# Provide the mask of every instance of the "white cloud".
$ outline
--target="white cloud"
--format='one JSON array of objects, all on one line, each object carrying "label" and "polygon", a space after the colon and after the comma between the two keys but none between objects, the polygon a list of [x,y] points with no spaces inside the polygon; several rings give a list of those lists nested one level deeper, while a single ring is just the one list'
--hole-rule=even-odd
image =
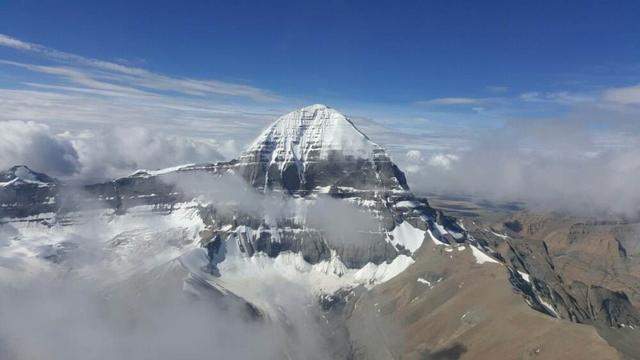
[{"label": "white cloud", "polygon": [[96,181],[127,175],[138,169],[160,169],[188,163],[200,163],[222,161],[224,157],[219,150],[222,146],[216,142],[203,140],[198,140],[155,132],[139,127],[129,127],[81,134],[75,139],[71,141],[78,154],[81,167],[77,177],[86,181],[91,180]]},{"label": "white cloud", "polygon": [[85,182],[92,181],[99,181],[129,174],[138,169],[159,169],[187,163],[199,163],[219,161],[237,155],[235,142],[227,141],[220,143],[210,140],[201,140],[167,134],[138,127],[132,127],[74,132],[54,133],[50,127],[34,122],[12,121],[0,121],[0,169],[5,169],[17,164],[24,164],[36,171],[44,172],[57,177]]},{"label": "white cloud", "polygon": [[31,50],[32,48],[30,44],[11,37],[1,34],[0,35],[0,46],[3,46],[21,50]]},{"label": "white cloud", "polygon": [[554,103],[558,104],[573,105],[581,103],[586,103],[595,101],[596,97],[590,94],[585,93],[571,92],[567,91],[545,92],[532,91],[520,94],[519,99],[526,102]]},{"label": "white cloud", "polygon": [[410,162],[412,171],[408,173],[409,184],[414,190],[450,194],[470,194],[493,200],[526,202],[530,207],[590,214],[606,212],[634,216],[640,213],[640,193],[636,180],[640,175],[640,136],[628,134],[621,138],[624,142],[615,146],[602,146],[623,129],[613,128],[606,131],[595,131],[583,120],[573,121],[563,118],[530,122],[510,122],[507,127],[486,134],[467,149],[454,155],[437,153]]},{"label": "white cloud", "polygon": [[74,68],[64,67],[53,67],[4,61],[3,63],[21,67],[34,71],[57,75],[90,89],[108,89],[112,86],[117,90],[125,90],[119,87],[124,84],[131,88],[126,91],[146,89],[155,92],[174,92],[190,96],[223,96],[247,98],[256,101],[275,101],[279,98],[274,94],[266,90],[244,84],[239,84],[215,80],[204,80],[188,78],[178,78],[155,73],[142,68],[127,66],[116,63],[89,58],[56,50],[36,44],[25,42],[0,33],[0,46],[8,47],[18,50],[35,53],[53,61],[66,63]]},{"label": "white cloud", "polygon": [[[206,252],[190,243],[198,236],[187,229],[189,222],[176,222],[168,216],[122,216],[116,221],[108,217],[88,215],[70,226],[49,228],[34,223],[31,229],[18,229],[9,224],[0,225],[0,232],[18,240],[16,248],[3,251],[0,261],[0,286],[2,293],[0,311],[0,358],[5,359],[204,359],[272,359],[293,358],[324,359],[331,358],[323,332],[327,328],[321,325],[317,301],[300,283],[281,276],[275,270],[257,281],[263,286],[251,294],[265,300],[258,305],[265,317],[251,317],[243,300],[234,296],[223,296],[211,286],[202,286],[190,281],[185,263],[206,265]],[[54,263],[42,257],[58,246],[66,247],[62,261]],[[111,239],[127,239],[125,246],[114,245]]]},{"label": "white cloud", "polygon": [[422,152],[418,150],[408,150],[406,154],[406,158],[410,161],[416,162],[422,160]]},{"label": "white cloud", "polygon": [[451,168],[452,163],[459,160],[459,156],[452,154],[435,154],[429,158],[427,162],[430,166],[439,167],[447,170]]},{"label": "white cloud", "polygon": [[70,141],[58,138],[52,135],[49,128],[45,125],[32,122],[10,121],[0,123],[0,169],[4,170],[14,165],[27,165],[38,171],[45,172],[55,176],[68,176],[77,172],[80,167],[78,154]]},{"label": "white cloud", "polygon": [[132,124],[155,131],[199,139],[216,140],[220,142],[233,140],[241,147],[255,137],[258,132],[285,110],[265,109],[259,106],[245,105],[224,105],[217,102],[198,99],[187,99],[168,96],[111,96],[111,91],[79,89],[69,91],[45,85],[34,90],[0,89],[0,121],[18,120],[45,123],[57,132],[113,127],[128,127]]}]

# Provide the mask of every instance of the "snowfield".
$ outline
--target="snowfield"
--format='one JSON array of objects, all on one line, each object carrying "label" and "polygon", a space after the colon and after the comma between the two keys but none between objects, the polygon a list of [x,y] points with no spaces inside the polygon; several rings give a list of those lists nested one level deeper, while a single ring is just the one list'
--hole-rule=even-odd
[{"label": "snowfield", "polygon": [[388,235],[388,240],[391,244],[395,245],[399,245],[413,253],[419,249],[424,239],[425,235],[425,231],[414,227],[408,221],[404,221],[396,226]]}]

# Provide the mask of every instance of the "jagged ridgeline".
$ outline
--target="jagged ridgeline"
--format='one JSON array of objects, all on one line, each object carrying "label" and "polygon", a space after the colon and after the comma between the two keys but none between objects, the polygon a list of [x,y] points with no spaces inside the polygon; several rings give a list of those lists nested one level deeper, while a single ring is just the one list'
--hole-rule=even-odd
[{"label": "jagged ridgeline", "polygon": [[[234,209],[224,208],[216,201],[191,204],[200,208],[200,213],[208,227],[202,234],[201,244],[214,252],[229,238],[234,239],[241,251],[249,256],[262,252],[273,258],[284,251],[299,252],[308,263],[313,264],[337,258],[348,268],[361,268],[369,263],[377,265],[391,262],[399,256],[411,257],[424,238],[427,229],[445,242],[464,241],[463,233],[454,222],[436,213],[425,199],[416,198],[409,190],[404,174],[391,160],[385,150],[356,128],[352,121],[337,111],[324,105],[312,105],[282,116],[269,127],[234,161],[188,165],[157,171],[140,170],[130,176],[103,183],[74,188],[21,166],[3,174],[1,218],[35,218],[52,222],[72,221],[78,211],[89,208],[112,208],[116,214],[124,214],[133,209],[148,207],[155,212],[167,212],[209,192],[216,192],[219,178],[235,176],[244,180],[257,193],[267,196],[298,200],[287,205],[294,209],[274,219],[243,207]],[[344,234],[324,228],[308,216],[310,204],[323,198],[338,199],[375,220],[375,225],[361,229],[348,229]],[[394,234],[394,229],[404,229],[409,228],[421,230],[416,239],[404,239],[405,232]],[[183,185],[193,182],[198,181],[200,186]],[[446,226],[433,226],[436,221]],[[329,220],[328,227],[336,227]]]}]

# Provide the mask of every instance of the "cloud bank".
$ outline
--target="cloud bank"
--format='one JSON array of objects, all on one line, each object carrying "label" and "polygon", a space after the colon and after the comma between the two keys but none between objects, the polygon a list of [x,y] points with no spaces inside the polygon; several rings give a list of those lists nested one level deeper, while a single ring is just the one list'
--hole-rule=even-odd
[{"label": "cloud bank", "polygon": [[265,298],[281,311],[280,318],[255,318],[250,316],[244,303],[233,297],[223,297],[191,278],[177,257],[205,251],[194,247],[194,232],[183,215],[175,216],[124,216],[113,219],[106,216],[86,216],[76,223],[65,227],[27,226],[0,224],[0,239],[11,239],[0,246],[0,266],[0,359],[32,359],[235,359],[330,358],[317,315],[315,299],[298,284],[279,277],[263,287],[271,293]]},{"label": "cloud bank", "polygon": [[55,176],[71,176],[79,170],[80,162],[77,150],[70,141],[52,135],[48,126],[34,122],[9,121],[0,123],[0,169],[4,170],[14,165],[25,164],[39,171],[49,173]]},{"label": "cloud bank", "polygon": [[467,149],[453,153],[424,153],[417,151],[409,151],[405,158],[410,186],[416,191],[452,194],[469,194],[502,201],[523,201],[532,207],[547,210],[567,211],[584,214],[611,213],[637,216],[640,211],[640,189],[637,185],[637,180],[640,175],[640,136],[627,133],[618,133],[618,138],[610,144],[607,139],[617,133],[596,128],[586,122],[567,119],[557,119],[528,123],[515,121],[502,128],[483,135]]},{"label": "cloud bank", "polygon": [[34,170],[65,179],[83,182],[99,181],[127,175],[138,169],[160,169],[180,164],[214,162],[235,156],[237,150],[235,142],[231,140],[221,143],[172,135],[139,127],[121,128],[75,132],[67,132],[56,134],[49,126],[35,122],[13,121],[0,122],[0,169],[6,169],[14,165],[26,165]]}]

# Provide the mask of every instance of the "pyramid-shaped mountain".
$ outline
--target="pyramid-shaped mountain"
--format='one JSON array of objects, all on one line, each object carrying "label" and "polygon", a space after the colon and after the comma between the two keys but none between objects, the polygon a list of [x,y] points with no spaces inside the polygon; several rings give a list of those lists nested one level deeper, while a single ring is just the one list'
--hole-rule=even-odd
[{"label": "pyramid-shaped mountain", "polygon": [[281,188],[290,192],[311,191],[318,188],[330,186],[349,187],[361,189],[407,189],[405,176],[391,160],[383,148],[372,141],[355,126],[352,121],[337,111],[324,105],[315,104],[289,113],[279,118],[256,139],[240,157],[239,166],[244,177],[254,186],[261,189]]}]

